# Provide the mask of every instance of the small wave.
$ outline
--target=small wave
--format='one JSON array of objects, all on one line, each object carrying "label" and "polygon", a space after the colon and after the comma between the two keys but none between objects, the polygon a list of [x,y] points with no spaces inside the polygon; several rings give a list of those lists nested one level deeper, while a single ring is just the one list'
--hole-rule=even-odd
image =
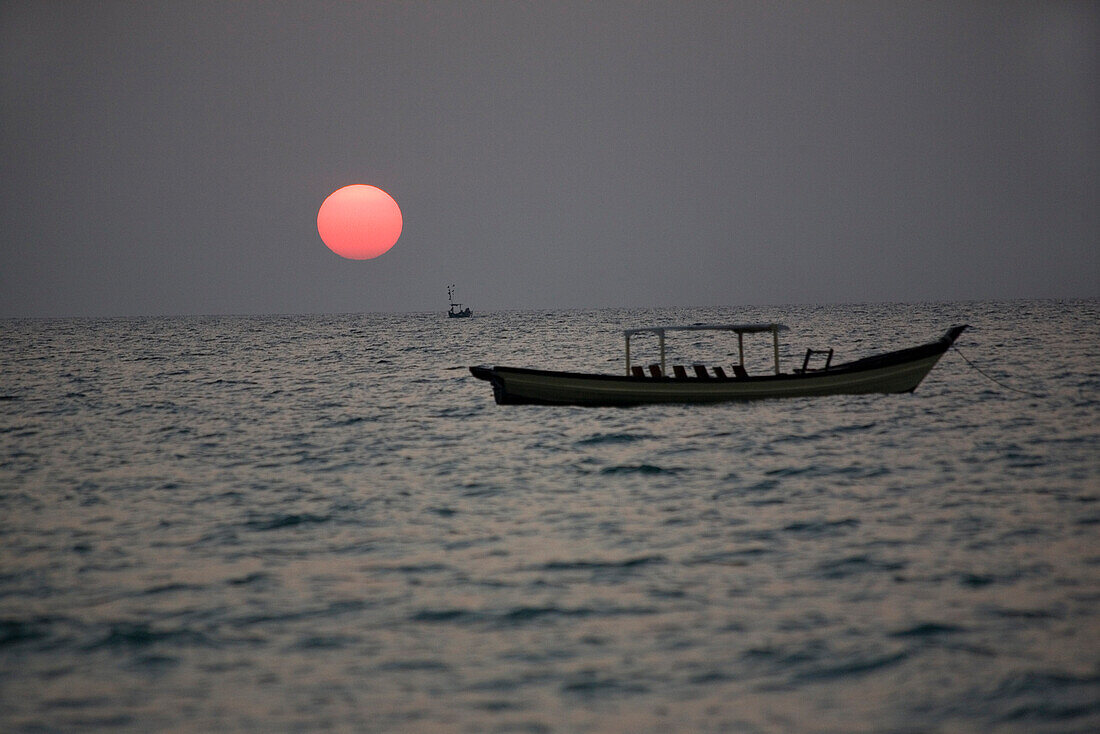
[{"label": "small wave", "polygon": [[750,648],[743,653],[742,658],[751,663],[762,663],[782,667],[795,666],[819,660],[824,653],[823,646],[818,642],[814,642],[805,647],[790,649],[775,646],[755,647]]},{"label": "small wave", "polygon": [[573,676],[561,685],[562,693],[577,695],[586,698],[591,698],[609,696],[632,695],[648,693],[650,688],[642,683],[599,674],[593,671],[584,671]]},{"label": "small wave", "polygon": [[[52,709],[63,710],[76,710],[104,706],[110,702],[110,698],[99,696],[91,695],[87,696],[66,696],[49,698],[46,702],[47,706]],[[87,727],[119,727],[127,725],[132,721],[131,717],[121,715],[117,716],[85,717],[80,722]]]},{"label": "small wave", "polygon": [[864,432],[871,430],[877,427],[876,422],[838,426],[810,433],[802,434],[792,434],[778,438],[776,443],[807,443],[824,440],[840,435]]},{"label": "small wave", "polygon": [[[470,703],[473,708],[482,710],[491,713],[497,713],[515,710],[522,708],[520,704],[514,701],[498,699],[483,701],[477,701]],[[531,723],[522,729],[518,728],[512,729],[517,732],[525,730],[531,732],[531,734],[546,734],[552,731],[550,727],[536,723]]]},{"label": "small wave", "polygon": [[932,622],[925,622],[906,629],[891,633],[890,637],[899,638],[916,638],[920,639],[938,637],[965,632],[964,628],[949,624],[944,624]]},{"label": "small wave", "polygon": [[603,468],[600,473],[604,475],[631,474],[655,475],[658,474],[676,474],[680,472],[680,469],[673,468],[667,469],[659,466],[648,464],[641,464],[637,465],[620,465]]},{"label": "small wave", "polygon": [[1002,719],[1007,722],[1016,722],[1029,720],[1042,721],[1067,721],[1100,714],[1100,699],[1075,703],[1037,702],[1020,706],[1013,709]]},{"label": "small wave", "polygon": [[726,683],[733,680],[737,677],[729,673],[718,670],[708,670],[708,671],[697,673],[689,677],[688,682],[694,685],[704,685],[722,683]]},{"label": "small wave", "polygon": [[46,628],[49,624],[43,620],[29,621],[14,619],[0,619],[0,648],[41,639],[47,636]]},{"label": "small wave", "polygon": [[800,680],[825,680],[867,674],[901,663],[909,657],[909,653],[904,651],[895,653],[866,657],[856,657],[852,660],[835,665],[815,666],[794,676]]},{"label": "small wave", "polygon": [[773,547],[753,546],[738,548],[712,553],[701,554],[690,557],[684,561],[684,566],[709,565],[732,566],[744,566],[748,564],[747,558],[765,555],[773,551]]},{"label": "small wave", "polygon": [[435,573],[452,571],[450,566],[439,563],[426,563],[424,564],[382,565],[375,565],[364,567],[375,573],[396,574],[402,575],[407,574]]},{"label": "small wave", "polygon": [[345,635],[310,635],[301,639],[294,644],[294,648],[300,650],[322,650],[341,649],[346,648],[354,644],[357,640],[353,637]]},{"label": "small wave", "polygon": [[569,617],[587,616],[594,613],[591,609],[563,609],[555,606],[535,607],[524,606],[512,609],[503,615],[502,619],[507,622],[522,623],[534,621],[541,618],[558,616]]},{"label": "small wave", "polygon": [[502,493],[500,487],[476,482],[470,482],[463,485],[462,497],[486,497],[496,495]]},{"label": "small wave", "polygon": [[212,643],[207,636],[199,632],[185,628],[165,630],[157,629],[146,623],[117,623],[111,625],[106,633],[97,641],[91,644],[88,649],[98,649],[122,647],[135,647],[140,648],[162,643],[177,644],[192,646],[197,645],[208,645]]},{"label": "small wave", "polygon": [[803,467],[784,467],[765,471],[764,474],[768,476],[791,477],[809,473],[815,473],[819,470],[817,466],[805,466]]},{"label": "small wave", "polygon": [[255,572],[242,577],[229,579],[225,582],[233,586],[242,586],[256,584],[270,580],[271,576],[269,574],[262,572]]},{"label": "small wave", "polygon": [[620,606],[596,607],[562,607],[554,605],[538,606],[529,606],[525,605],[507,609],[481,611],[457,608],[421,609],[410,615],[410,621],[433,624],[457,624],[488,623],[492,626],[510,627],[556,619],[574,619],[584,617],[611,617],[655,614],[657,610],[651,607]]},{"label": "small wave", "polygon": [[817,536],[832,534],[846,529],[859,527],[860,521],[856,518],[845,518],[845,519],[834,521],[824,521],[796,522],[789,524],[783,528],[784,531]]},{"label": "small wave", "polygon": [[577,446],[608,444],[617,444],[630,443],[647,439],[652,436],[626,433],[598,433],[575,442]]},{"label": "small wave", "polygon": [[423,609],[414,613],[410,618],[413,622],[437,623],[469,621],[475,617],[474,613],[466,610],[458,609]]},{"label": "small wave", "polygon": [[133,669],[137,669],[146,672],[159,672],[164,671],[169,668],[173,668],[179,665],[181,661],[178,657],[156,654],[138,655],[127,667]]},{"label": "small wave", "polygon": [[996,696],[1015,696],[1033,693],[1045,693],[1054,690],[1069,688],[1100,686],[1100,673],[1079,675],[1054,671],[1029,671],[1011,675],[1000,683],[996,692]]},{"label": "small wave", "polygon": [[870,423],[854,424],[846,426],[839,426],[831,431],[833,433],[839,434],[850,433],[855,433],[872,429],[877,426],[876,422],[868,422]]},{"label": "small wave", "polygon": [[288,611],[279,611],[268,608],[262,608],[258,613],[243,615],[231,621],[232,625],[239,628],[246,628],[256,625],[262,625],[272,623],[281,623],[330,618],[360,612],[368,606],[366,601],[349,599],[330,602],[313,607]]},{"label": "small wave", "polygon": [[859,555],[831,561],[827,561],[818,565],[818,570],[824,578],[835,580],[869,572],[890,572],[904,569],[906,564],[901,562],[892,562],[875,559],[865,555]]},{"label": "small wave", "polygon": [[988,574],[965,573],[960,575],[958,581],[960,585],[972,588],[979,588],[999,582],[996,576]]},{"label": "small wave", "polygon": [[438,660],[426,659],[408,659],[404,660],[398,660],[384,663],[380,666],[380,670],[387,672],[442,672],[450,670],[450,666],[443,662]]},{"label": "small wave", "polygon": [[536,568],[540,570],[551,571],[590,570],[617,570],[637,568],[642,566],[665,563],[666,557],[658,555],[643,556],[616,561],[590,561],[586,560],[574,561],[551,561]]},{"label": "small wave", "polygon": [[175,583],[170,583],[151,587],[142,591],[142,595],[151,596],[178,592],[183,591],[191,591],[200,590],[204,587],[198,585]]},{"label": "small wave", "polygon": [[987,611],[994,616],[1005,619],[1034,620],[1058,619],[1065,616],[1061,610],[1057,609],[1050,610],[1033,608],[1031,609],[997,607]]},{"label": "small wave", "polygon": [[1100,687],[1100,674],[1077,675],[1053,671],[1017,673],[1002,681],[992,695],[993,700],[1015,702],[1000,719],[1005,722],[1059,722],[1063,723],[1095,716],[1100,713],[1100,696],[1095,695]]},{"label": "small wave", "polygon": [[336,427],[344,427],[354,425],[371,419],[365,416],[349,416],[334,421],[330,424]]},{"label": "small wave", "polygon": [[329,521],[331,517],[309,514],[278,514],[270,517],[253,519],[246,522],[245,526],[255,530],[266,531],[298,526],[306,524],[324,523]]},{"label": "small wave", "polygon": [[[774,479],[764,479],[747,486],[744,489],[745,492],[766,492],[778,488],[780,483]],[[733,491],[725,492],[725,494],[729,494]]]}]

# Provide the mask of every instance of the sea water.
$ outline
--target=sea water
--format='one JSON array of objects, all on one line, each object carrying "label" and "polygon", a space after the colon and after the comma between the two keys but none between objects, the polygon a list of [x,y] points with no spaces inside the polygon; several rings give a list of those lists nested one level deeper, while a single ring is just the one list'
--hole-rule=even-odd
[{"label": "sea water", "polygon": [[[1098,731],[1100,717],[1100,300],[688,309],[500,312],[449,320],[442,314],[26,320],[0,321],[0,719],[2,731],[725,732]],[[836,348],[836,362],[937,339],[954,322],[972,325],[914,394],[630,408],[496,406],[489,383],[474,380],[466,367],[480,363],[617,373],[623,370],[622,328],[665,323],[787,322],[780,348],[786,369],[800,366],[805,348]],[[726,334],[671,335],[668,363],[731,364],[738,347]],[[771,369],[771,337],[746,337],[750,372]],[[631,347],[636,361],[656,361],[656,344],[638,336]]]}]

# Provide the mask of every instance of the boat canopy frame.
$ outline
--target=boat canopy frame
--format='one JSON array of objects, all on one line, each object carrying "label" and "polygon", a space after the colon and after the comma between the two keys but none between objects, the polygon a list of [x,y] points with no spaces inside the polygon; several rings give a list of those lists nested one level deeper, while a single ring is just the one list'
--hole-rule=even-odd
[{"label": "boat canopy frame", "polygon": [[738,337],[738,353],[740,366],[744,368],[744,335],[754,333],[772,333],[775,375],[780,375],[778,336],[779,332],[789,330],[787,326],[777,323],[756,323],[754,324],[701,324],[631,328],[624,330],[626,374],[631,375],[631,337],[640,333],[654,333],[658,336],[661,373],[667,375],[665,341],[665,333],[675,331],[734,331]]}]

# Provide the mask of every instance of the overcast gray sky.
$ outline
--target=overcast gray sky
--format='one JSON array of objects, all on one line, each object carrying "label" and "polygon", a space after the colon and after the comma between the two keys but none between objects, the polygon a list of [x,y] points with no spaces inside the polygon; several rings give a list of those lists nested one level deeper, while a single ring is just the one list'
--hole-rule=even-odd
[{"label": "overcast gray sky", "polygon": [[[0,316],[445,311],[447,283],[475,310],[621,306],[630,307],[1100,296],[1100,3],[1090,2],[428,2],[3,2],[0,6],[0,247]],[[353,182],[380,186],[399,202],[405,231],[392,251],[372,261],[348,261],[330,252],[316,235],[316,211],[329,192]]]}]

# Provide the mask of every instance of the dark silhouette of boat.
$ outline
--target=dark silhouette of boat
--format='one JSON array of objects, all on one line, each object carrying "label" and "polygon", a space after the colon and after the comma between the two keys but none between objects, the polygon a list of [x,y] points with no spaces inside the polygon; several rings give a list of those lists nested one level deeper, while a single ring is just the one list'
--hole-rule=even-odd
[{"label": "dark silhouette of boat", "polygon": [[448,318],[464,318],[472,316],[472,311],[469,307],[462,309],[462,304],[454,302],[453,296],[454,290],[454,284],[448,286],[448,294],[450,305],[448,313]]},{"label": "dark silhouette of boat", "polygon": [[[801,367],[786,373],[780,371],[778,333],[787,326],[771,324],[702,325],[651,327],[625,330],[626,348],[626,375],[593,374],[499,366],[471,366],[470,370],[474,377],[491,382],[497,404],[531,404],[597,406],[624,406],[655,403],[695,403],[871,393],[902,393],[913,392],[967,326],[954,325],[938,340],[913,347],[884,353],[841,364],[832,364],[833,350],[808,349]],[[731,366],[732,374],[726,374],[724,366],[693,365],[690,372],[681,365],[674,366],[672,375],[667,374],[664,343],[666,332],[701,330],[728,331],[738,335],[739,362]],[[774,359],[774,374],[748,375],[744,362],[744,334],[771,333]],[[631,365],[630,338],[637,333],[656,333],[659,341],[660,362],[648,365],[648,372],[641,366]],[[810,363],[816,354],[825,356],[823,367],[811,368]]]}]

